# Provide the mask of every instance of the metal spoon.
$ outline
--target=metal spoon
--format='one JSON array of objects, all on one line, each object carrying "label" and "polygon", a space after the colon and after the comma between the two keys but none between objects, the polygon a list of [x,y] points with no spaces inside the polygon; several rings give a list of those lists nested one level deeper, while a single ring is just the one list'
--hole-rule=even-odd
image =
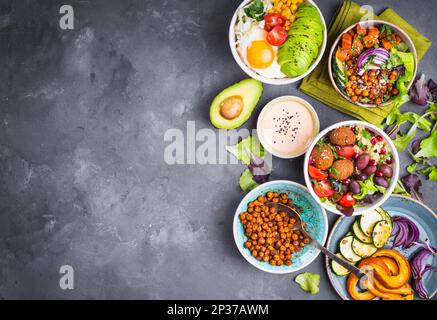
[{"label": "metal spoon", "polygon": [[269,202],[265,204],[269,207],[273,207],[279,211],[283,211],[287,213],[290,218],[294,218],[296,222],[294,224],[292,230],[297,230],[301,232],[309,239],[311,244],[322,252],[330,258],[351,272],[355,275],[360,279],[367,275],[358,268],[352,264],[342,259],[327,249],[316,240],[314,239],[307,233],[302,224],[302,221],[297,211],[293,208],[284,204],[280,203],[273,202]]}]

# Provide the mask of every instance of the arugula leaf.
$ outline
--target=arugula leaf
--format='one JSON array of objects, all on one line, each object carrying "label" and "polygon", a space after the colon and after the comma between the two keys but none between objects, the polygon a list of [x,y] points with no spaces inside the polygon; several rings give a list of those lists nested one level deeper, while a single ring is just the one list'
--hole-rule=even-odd
[{"label": "arugula leaf", "polygon": [[255,0],[252,4],[244,8],[244,11],[247,16],[256,20],[257,21],[261,21],[264,17],[264,6],[262,0]]},{"label": "arugula leaf", "polygon": [[433,120],[437,120],[437,103],[434,102],[430,102],[428,106],[428,109],[426,109],[425,113],[429,112],[433,112],[434,113],[430,115],[430,119]]},{"label": "arugula leaf", "polygon": [[417,130],[417,128],[421,119],[425,118],[431,114],[430,112],[426,113],[419,118],[408,131],[405,135],[397,135],[396,139],[393,142],[397,149],[401,151],[405,149],[410,141],[415,137]]},{"label": "arugula leaf", "polygon": [[237,144],[232,146],[226,146],[226,150],[235,156],[239,160],[243,162],[247,165],[250,165],[250,155],[248,152],[248,150],[252,152],[255,155],[261,158],[264,156],[264,149],[256,136],[248,136]]},{"label": "arugula leaf", "polygon": [[242,190],[246,192],[251,190],[258,186],[258,185],[253,178],[253,176],[249,169],[245,169],[241,175],[239,181],[240,186]]},{"label": "arugula leaf", "polygon": [[405,196],[411,197],[410,193],[407,191],[401,181],[402,180],[398,180],[393,192],[395,194],[399,194]]},{"label": "arugula leaf", "polygon": [[437,181],[437,167],[433,166],[429,166],[429,167],[424,168],[418,171],[419,173],[427,175],[428,179],[428,180]]},{"label": "arugula leaf", "polygon": [[311,293],[312,294],[317,294],[319,291],[320,276],[321,275],[308,272],[305,272],[300,274],[295,278],[295,282],[298,283],[301,288],[302,289]]},{"label": "arugula leaf", "polygon": [[408,166],[407,165],[406,171],[411,174],[412,173],[415,171],[418,164],[417,162],[413,162],[413,163]]},{"label": "arugula leaf", "polygon": [[435,127],[437,126],[437,122],[431,133],[427,138],[423,139],[420,143],[420,150],[415,154],[415,158],[422,158],[437,157],[437,131]]}]

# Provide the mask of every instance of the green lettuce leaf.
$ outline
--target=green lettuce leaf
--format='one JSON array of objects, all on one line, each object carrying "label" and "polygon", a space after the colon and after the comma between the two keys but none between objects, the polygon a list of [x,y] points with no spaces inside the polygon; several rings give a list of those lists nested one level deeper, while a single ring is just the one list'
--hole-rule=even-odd
[{"label": "green lettuce leaf", "polygon": [[303,272],[305,273],[300,274],[295,278],[295,282],[299,284],[302,289],[311,293],[311,294],[315,294],[319,292],[320,275],[308,272]]},{"label": "green lettuce leaf", "polygon": [[253,178],[253,176],[249,169],[245,169],[241,175],[239,181],[240,186],[242,190],[246,192],[251,190],[258,186],[258,185]]},{"label": "green lettuce leaf", "polygon": [[408,145],[409,142],[415,137],[420,120],[420,119],[425,118],[432,114],[433,113],[429,112],[421,116],[412,126],[405,135],[397,135],[396,139],[393,142],[397,149],[401,151],[405,149]]},{"label": "green lettuce leaf", "polygon": [[433,120],[437,120],[437,103],[433,102],[431,102],[430,104],[429,102],[428,109],[424,112],[429,113],[427,112],[432,112],[434,113],[430,115],[430,119]]},{"label": "green lettuce leaf", "polygon": [[373,174],[366,179],[366,180],[358,182],[360,186],[361,189],[359,194],[353,195],[354,199],[360,200],[364,198],[367,194],[374,194],[375,192],[379,192],[384,193],[385,189],[376,185],[373,180]]},{"label": "green lettuce leaf", "polygon": [[437,181],[437,167],[433,166],[429,166],[429,167],[424,168],[420,170],[419,169],[419,173],[427,175],[428,180]]},{"label": "green lettuce leaf", "polygon": [[395,194],[397,194],[405,196],[411,197],[411,195],[405,188],[400,179],[398,180],[393,192]]},{"label": "green lettuce leaf", "polygon": [[410,172],[410,174],[414,172],[415,171],[418,164],[417,162],[414,162],[408,166],[407,167],[406,169],[409,174]]},{"label": "green lettuce leaf", "polygon": [[435,127],[434,128],[429,136],[421,141],[420,144],[420,150],[415,154],[415,158],[422,158],[437,157],[437,131]]},{"label": "green lettuce leaf", "polygon": [[226,150],[235,156],[239,160],[243,162],[247,165],[251,164],[250,163],[250,153],[247,151],[249,150],[258,157],[263,158],[264,156],[264,149],[257,137],[248,136],[237,144],[232,146],[226,146]]}]

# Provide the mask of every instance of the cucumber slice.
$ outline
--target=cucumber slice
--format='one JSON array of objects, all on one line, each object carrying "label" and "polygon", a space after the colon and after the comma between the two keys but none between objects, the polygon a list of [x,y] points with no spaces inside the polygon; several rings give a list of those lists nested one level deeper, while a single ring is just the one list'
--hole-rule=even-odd
[{"label": "cucumber slice", "polygon": [[381,207],[376,209],[374,210],[376,210],[382,215],[384,216],[386,221],[389,222],[392,227],[393,227],[393,223],[392,218],[388,212],[384,209]]},{"label": "cucumber slice", "polygon": [[352,242],[352,249],[354,253],[363,258],[369,257],[370,256],[374,254],[377,250],[377,248],[372,244],[367,244],[362,242],[355,238],[354,238]]},{"label": "cucumber slice", "polygon": [[346,260],[350,261],[351,262],[357,262],[363,259],[352,250],[352,243],[354,239],[354,238],[351,234],[350,236],[346,236],[340,240],[339,246],[340,252]]},{"label": "cucumber slice", "polygon": [[364,212],[360,217],[360,221],[359,222],[361,229],[366,236],[371,237],[373,229],[377,222],[382,221],[380,220],[385,220],[385,215],[381,215],[378,211],[374,210]]},{"label": "cucumber slice", "polygon": [[359,225],[358,219],[357,221],[356,219],[352,227],[353,233],[355,238],[364,243],[371,244],[373,241],[372,237],[370,237],[364,234]]},{"label": "cucumber slice", "polygon": [[374,228],[372,233],[373,243],[376,248],[382,248],[387,242],[390,237],[392,231],[392,227],[391,223],[385,220],[377,223]]},{"label": "cucumber slice", "polygon": [[[344,276],[350,273],[351,272],[333,260],[331,260],[331,267],[333,272],[338,276]],[[341,253],[337,253],[336,256],[340,257],[341,259],[346,260]]]}]

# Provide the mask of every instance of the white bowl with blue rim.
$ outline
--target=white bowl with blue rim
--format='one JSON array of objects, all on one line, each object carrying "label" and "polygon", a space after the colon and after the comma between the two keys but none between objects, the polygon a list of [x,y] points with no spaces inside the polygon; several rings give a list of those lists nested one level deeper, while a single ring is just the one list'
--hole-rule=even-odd
[{"label": "white bowl with blue rim", "polygon": [[244,244],[248,238],[244,233],[244,229],[239,217],[239,214],[246,211],[248,203],[254,200],[260,195],[264,195],[268,192],[286,193],[289,198],[293,200],[293,205],[299,206],[303,208],[304,212],[299,215],[306,224],[306,230],[311,236],[322,244],[324,244],[326,240],[328,232],[328,222],[325,209],[310,195],[307,188],[300,184],[291,181],[283,180],[277,180],[262,184],[251,191],[242,199],[234,215],[233,228],[234,240],[240,252],[247,261],[255,267],[266,272],[279,274],[292,273],[306,267],[316,259],[320,251],[310,244],[305,245],[301,251],[292,255],[292,265],[273,266],[266,262],[260,261],[252,256],[250,250],[244,247]]}]

